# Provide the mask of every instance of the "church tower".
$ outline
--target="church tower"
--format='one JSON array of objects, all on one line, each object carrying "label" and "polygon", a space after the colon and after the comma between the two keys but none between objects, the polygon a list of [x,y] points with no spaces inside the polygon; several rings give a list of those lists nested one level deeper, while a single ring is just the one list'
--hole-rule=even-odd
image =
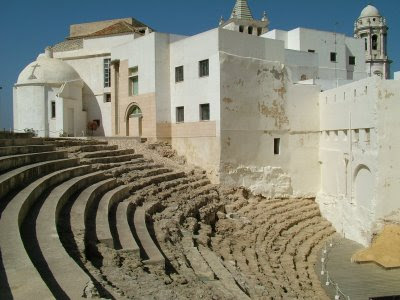
[{"label": "church tower", "polygon": [[220,28],[236,31],[252,35],[259,36],[264,33],[268,32],[269,21],[267,17],[265,11],[261,20],[254,19],[250,9],[248,5],[247,0],[236,0],[236,3],[233,9],[229,20],[225,21],[221,18],[219,25],[220,25]]},{"label": "church tower", "polygon": [[363,9],[359,18],[355,23],[354,36],[364,40],[367,72],[370,76],[377,75],[385,79],[390,78],[390,65],[391,61],[388,59],[387,52],[387,37],[388,27],[385,19],[379,12],[377,8],[371,5],[368,5]]}]

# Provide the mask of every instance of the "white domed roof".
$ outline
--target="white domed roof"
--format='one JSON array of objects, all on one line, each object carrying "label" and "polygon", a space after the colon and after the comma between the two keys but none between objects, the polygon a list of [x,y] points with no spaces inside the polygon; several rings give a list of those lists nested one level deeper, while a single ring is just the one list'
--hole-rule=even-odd
[{"label": "white domed roof", "polygon": [[68,81],[80,80],[81,79],[79,75],[72,66],[61,60],[53,58],[49,54],[47,50],[45,55],[41,54],[37,59],[37,60],[29,64],[20,74],[18,78],[17,84],[37,84],[50,83],[61,84]]},{"label": "white domed roof", "polygon": [[381,16],[377,8],[371,5],[367,5],[362,11],[360,17],[377,17]]}]

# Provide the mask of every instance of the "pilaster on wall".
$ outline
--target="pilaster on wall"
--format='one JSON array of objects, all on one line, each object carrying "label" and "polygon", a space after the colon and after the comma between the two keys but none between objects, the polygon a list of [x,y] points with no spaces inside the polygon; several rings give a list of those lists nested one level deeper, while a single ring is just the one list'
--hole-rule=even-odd
[{"label": "pilaster on wall", "polygon": [[115,60],[117,61],[112,61],[111,66],[111,78],[112,82],[111,87],[111,99],[112,103],[111,108],[112,122],[112,134],[114,135],[118,135],[120,131],[119,128],[119,116],[118,111],[119,99],[119,67],[120,63],[119,60]]}]

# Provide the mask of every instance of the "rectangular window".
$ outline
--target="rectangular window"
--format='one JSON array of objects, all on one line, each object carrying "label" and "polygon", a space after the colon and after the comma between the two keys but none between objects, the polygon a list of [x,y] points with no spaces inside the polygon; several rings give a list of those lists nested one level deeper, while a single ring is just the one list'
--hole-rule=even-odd
[{"label": "rectangular window", "polygon": [[308,52],[311,53],[315,53],[315,50],[309,49],[308,48]]},{"label": "rectangular window", "polygon": [[332,62],[336,62],[337,60],[337,53],[335,52],[331,52],[330,55],[330,61]]},{"label": "rectangular window", "polygon": [[175,81],[176,83],[184,81],[184,70],[183,66],[180,66],[175,68]]},{"label": "rectangular window", "polygon": [[274,155],[279,155],[280,153],[280,138],[274,138]]},{"label": "rectangular window", "polygon": [[51,101],[51,118],[56,118],[56,105],[55,101]]},{"label": "rectangular window", "polygon": [[370,129],[368,128],[366,129],[365,130],[365,140],[368,144],[370,142],[371,138]]},{"label": "rectangular window", "polygon": [[208,104],[200,104],[200,120],[202,121],[206,121],[210,120],[210,105]]},{"label": "rectangular window", "polygon": [[139,82],[138,71],[138,67],[132,67],[134,68],[129,68],[129,95],[131,96],[135,96],[139,94]]},{"label": "rectangular window", "polygon": [[354,133],[353,131],[354,135],[353,138],[353,142],[359,142],[359,129],[354,129]]},{"label": "rectangular window", "polygon": [[104,87],[110,87],[111,85],[111,70],[110,66],[111,60],[110,58],[106,58],[108,59],[104,59]]},{"label": "rectangular window", "polygon": [[349,65],[355,65],[355,57],[353,56],[349,56]]},{"label": "rectangular window", "polygon": [[179,123],[184,122],[184,107],[182,106],[180,107],[176,107],[176,122]]},{"label": "rectangular window", "polygon": [[200,61],[199,64],[199,77],[202,77],[209,76],[209,61],[208,59],[206,60]]},{"label": "rectangular window", "polygon": [[105,93],[104,96],[104,102],[111,102],[111,94],[109,93]]}]

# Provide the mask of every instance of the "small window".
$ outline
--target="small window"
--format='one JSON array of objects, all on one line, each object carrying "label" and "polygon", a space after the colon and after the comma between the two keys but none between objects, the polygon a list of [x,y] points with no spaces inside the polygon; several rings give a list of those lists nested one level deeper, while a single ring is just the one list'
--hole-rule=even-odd
[{"label": "small window", "polygon": [[104,96],[104,102],[111,102],[111,94],[109,93],[105,93]]},{"label": "small window", "polygon": [[367,38],[364,39],[365,43],[365,51],[369,50],[368,49],[368,45]]},{"label": "small window", "polygon": [[202,77],[209,76],[209,61],[208,59],[206,60],[200,61],[199,64],[199,77]]},{"label": "small window", "polygon": [[138,71],[138,67],[132,67],[134,68],[129,68],[129,95],[131,96],[138,95],[139,93],[139,82]]},{"label": "small window", "polygon": [[355,65],[356,63],[355,64],[356,59],[355,61],[355,56],[349,56],[349,65]]},{"label": "small window", "polygon": [[181,123],[184,122],[184,107],[182,106],[180,107],[176,107],[176,121],[177,123]]},{"label": "small window", "polygon": [[55,101],[51,101],[51,118],[54,118],[52,119],[56,118],[56,105]]},{"label": "small window", "polygon": [[240,25],[239,28],[239,32],[244,32],[244,26]]},{"label": "small window", "polygon": [[262,33],[262,28],[258,27],[260,28],[257,28],[257,34],[259,37]]},{"label": "small window", "polygon": [[206,121],[210,120],[210,105],[208,104],[200,104],[200,120],[202,121]]},{"label": "small window", "polygon": [[378,44],[378,37],[377,35],[373,35],[372,38],[372,50],[377,50]]},{"label": "small window", "polygon": [[308,49],[308,52],[311,53],[315,53],[315,50],[311,49]]},{"label": "small window", "polygon": [[302,81],[307,80],[307,76],[304,74],[302,74],[300,80]]},{"label": "small window", "polygon": [[274,155],[279,155],[280,153],[280,138],[274,138]]},{"label": "small window", "polygon": [[370,129],[368,128],[366,129],[365,130],[365,140],[368,144],[370,141],[371,136],[370,133]]},{"label": "small window", "polygon": [[97,127],[100,127],[101,123],[99,119],[96,119],[92,121],[95,122],[97,125]]},{"label": "small window", "polygon": [[253,33],[253,28],[254,27],[250,26],[248,28],[248,34],[252,35]]},{"label": "small window", "polygon": [[183,66],[180,66],[175,68],[175,81],[176,83],[184,81],[184,70]]},{"label": "small window", "polygon": [[354,132],[354,142],[359,142],[359,129],[355,129]]},{"label": "small window", "polygon": [[330,55],[330,61],[332,62],[336,62],[337,58],[337,53],[335,52],[331,52]]},{"label": "small window", "polygon": [[110,87],[111,85],[111,69],[110,67],[111,59],[109,58],[105,59],[104,59],[103,63],[104,67],[104,87]]}]

